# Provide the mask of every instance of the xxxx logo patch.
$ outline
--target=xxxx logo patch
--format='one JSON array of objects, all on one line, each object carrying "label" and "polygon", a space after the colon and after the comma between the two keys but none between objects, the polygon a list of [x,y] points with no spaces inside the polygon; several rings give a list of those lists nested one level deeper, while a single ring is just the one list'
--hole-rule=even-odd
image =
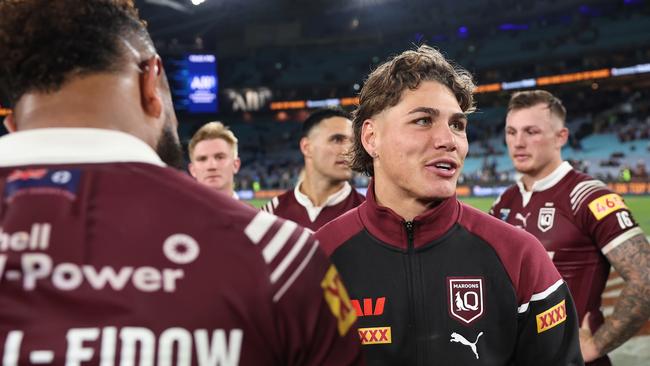
[{"label": "xxxx logo patch", "polygon": [[391,331],[391,327],[373,327],[371,328],[359,328],[358,331],[362,345],[383,344],[390,344],[392,341]]},{"label": "xxxx logo patch", "polygon": [[321,285],[324,291],[324,297],[331,311],[338,321],[338,330],[340,335],[342,336],[346,334],[356,319],[356,314],[353,308],[347,291],[341,280],[335,266],[331,264],[323,279]]},{"label": "xxxx logo patch", "polygon": [[562,323],[566,320],[567,316],[565,302],[563,299],[561,302],[547,310],[537,315],[536,314],[537,328],[537,332],[541,333],[554,327]]}]

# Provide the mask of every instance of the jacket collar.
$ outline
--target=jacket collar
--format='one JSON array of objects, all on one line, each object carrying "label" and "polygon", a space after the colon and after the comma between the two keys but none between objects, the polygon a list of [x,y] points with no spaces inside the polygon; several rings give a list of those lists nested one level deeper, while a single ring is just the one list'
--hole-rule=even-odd
[{"label": "jacket collar", "polygon": [[[378,204],[374,194],[374,181],[371,181],[367,191],[366,200],[359,208],[361,220],[368,231],[375,237],[385,243],[401,249],[408,249],[408,240],[405,220],[391,209]],[[438,239],[448,232],[457,221],[460,215],[460,202],[454,196],[444,200],[436,206],[424,212],[413,219],[413,242],[416,249]]]},{"label": "jacket collar", "polygon": [[127,133],[104,129],[80,128],[44,128],[11,133],[0,138],[0,166],[20,166],[48,164],[76,164],[99,163],[128,162],[146,163],[161,166],[166,166],[152,148],[141,140]]}]

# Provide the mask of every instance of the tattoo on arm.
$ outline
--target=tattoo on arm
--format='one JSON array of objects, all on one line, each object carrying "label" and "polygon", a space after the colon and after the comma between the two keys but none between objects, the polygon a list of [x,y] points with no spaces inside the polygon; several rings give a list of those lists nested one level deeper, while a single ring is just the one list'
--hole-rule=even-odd
[{"label": "tattoo on arm", "polygon": [[633,336],[644,324],[650,315],[650,245],[644,235],[640,234],[631,238],[609,252],[606,256],[615,269],[625,280],[625,286],[616,303],[612,314],[596,332],[593,337],[596,346],[605,354],[616,348]]}]

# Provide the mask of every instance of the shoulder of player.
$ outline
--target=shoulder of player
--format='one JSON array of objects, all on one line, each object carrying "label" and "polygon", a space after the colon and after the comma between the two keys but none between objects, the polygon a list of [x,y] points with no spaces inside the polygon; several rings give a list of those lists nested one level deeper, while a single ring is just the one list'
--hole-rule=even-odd
[{"label": "shoulder of player", "polygon": [[354,188],[352,188],[349,198],[350,199],[356,202],[361,203],[365,201],[366,197],[360,193]]},{"label": "shoulder of player", "polygon": [[614,194],[608,186],[602,181],[594,178],[588,175],[574,170],[568,182],[568,196],[569,204],[573,214],[577,214],[582,209],[583,209],[596,199],[605,195]]},{"label": "shoulder of player", "polygon": [[516,197],[520,195],[519,189],[517,185],[513,184],[505,189],[495,200],[492,205],[492,208],[499,206],[509,205],[510,201]]},{"label": "shoulder of player", "polygon": [[282,210],[287,204],[292,201],[298,203],[295,199],[294,193],[293,189],[289,189],[283,193],[274,197],[261,206],[260,209],[269,213],[276,214],[278,210]]},{"label": "shoulder of player", "polygon": [[362,206],[357,206],[349,211],[321,227],[314,235],[327,255],[330,256],[336,249],[342,245],[353,236],[363,230],[363,225],[359,216],[359,211]]},{"label": "shoulder of player", "polygon": [[561,277],[550,260],[544,248],[537,238],[524,230],[506,223],[467,205],[463,204],[459,223],[472,234],[476,235],[492,247],[501,261],[521,301],[529,299],[533,292],[538,292],[552,285]]},{"label": "shoulder of player", "polygon": [[224,194],[215,191],[197,182],[187,175],[169,168],[152,167],[145,169],[140,169],[140,174],[131,178],[131,183],[135,184],[134,178],[143,181],[137,186],[146,187],[138,190],[137,195],[152,195],[159,204],[154,208],[166,216],[175,216],[178,223],[186,222],[196,224],[196,217],[205,217],[210,223],[208,232],[227,226],[235,225],[237,227],[242,227],[252,219],[259,210]]}]

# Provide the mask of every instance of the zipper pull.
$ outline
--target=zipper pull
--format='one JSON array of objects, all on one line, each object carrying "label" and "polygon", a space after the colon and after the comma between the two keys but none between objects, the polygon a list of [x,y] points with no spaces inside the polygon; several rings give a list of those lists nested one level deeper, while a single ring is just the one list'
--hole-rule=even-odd
[{"label": "zipper pull", "polygon": [[414,225],[413,221],[407,221],[404,223],[407,235],[408,245],[410,247],[412,247],[414,243],[413,244],[414,238]]}]

